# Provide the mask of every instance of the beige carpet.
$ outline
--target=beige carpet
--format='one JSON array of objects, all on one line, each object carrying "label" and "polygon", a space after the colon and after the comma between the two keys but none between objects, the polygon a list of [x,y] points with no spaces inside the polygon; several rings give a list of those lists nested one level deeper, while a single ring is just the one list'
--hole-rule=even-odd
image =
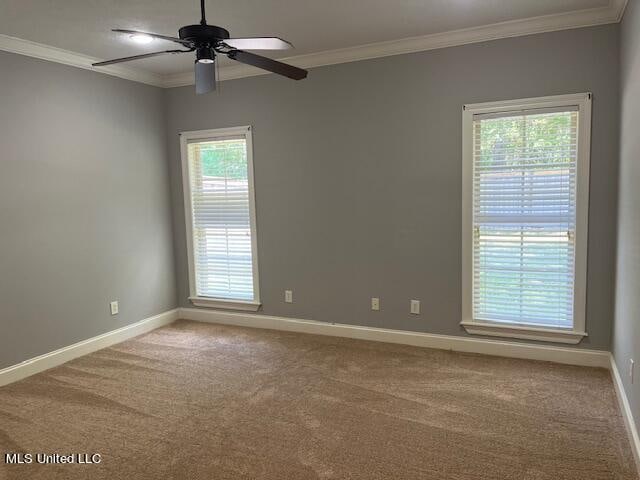
[{"label": "beige carpet", "polygon": [[181,322],[82,358],[14,384],[0,388],[0,453],[100,453],[103,461],[97,465],[6,465],[0,458],[0,479],[315,479],[497,479],[635,479],[634,463],[607,370],[584,368],[282,332]]}]

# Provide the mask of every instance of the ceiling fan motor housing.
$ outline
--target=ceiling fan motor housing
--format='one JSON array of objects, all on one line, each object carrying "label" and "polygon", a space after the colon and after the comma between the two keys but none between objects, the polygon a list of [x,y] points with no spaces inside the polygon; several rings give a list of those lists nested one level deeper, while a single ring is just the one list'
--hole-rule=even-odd
[{"label": "ceiling fan motor housing", "polygon": [[192,42],[197,45],[209,45],[214,46],[221,41],[231,38],[229,31],[221,27],[210,25],[188,25],[190,26],[185,26],[179,29],[179,38],[183,40],[187,40]]}]

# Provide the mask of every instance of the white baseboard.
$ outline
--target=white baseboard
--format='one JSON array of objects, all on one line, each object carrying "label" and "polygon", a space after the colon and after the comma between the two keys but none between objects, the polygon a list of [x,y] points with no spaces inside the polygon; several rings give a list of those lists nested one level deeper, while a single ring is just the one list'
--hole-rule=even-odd
[{"label": "white baseboard", "polygon": [[181,308],[168,311],[121,328],[28,360],[16,365],[0,370],[0,386],[10,383],[61,364],[73,359],[126,340],[171,323],[179,318],[203,322],[288,331],[321,335],[342,337],[464,352],[516,358],[529,359],[584,366],[611,368],[610,352],[592,350],[473,338],[366,327],[246,313],[188,308]]},{"label": "white baseboard", "polygon": [[532,344],[414,332],[331,323],[255,314],[188,308],[179,308],[179,318],[189,320],[257,328],[291,331],[303,333],[342,337],[455,351],[525,359],[529,359],[584,366],[610,368],[609,352],[593,350]]},{"label": "white baseboard", "polygon": [[76,358],[113,345],[171,323],[178,319],[178,308],[142,320],[138,322],[100,335],[48,353],[0,370],[0,386],[14,382],[64,363]]},{"label": "white baseboard", "polygon": [[640,438],[630,405],[623,385],[622,380],[613,355],[611,353],[610,358],[610,368],[613,382],[619,403],[621,411],[629,437],[638,470],[640,471]]}]

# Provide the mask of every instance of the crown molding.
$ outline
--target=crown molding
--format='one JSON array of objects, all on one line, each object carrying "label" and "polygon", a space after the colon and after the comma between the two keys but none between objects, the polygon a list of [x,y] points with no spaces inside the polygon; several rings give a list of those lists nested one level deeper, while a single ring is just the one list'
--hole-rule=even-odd
[{"label": "crown molding", "polygon": [[[376,43],[297,56],[285,57],[280,60],[301,68],[310,68],[431,50],[506,38],[620,22],[628,0],[610,0],[608,7],[603,7],[503,22],[482,26],[390,41]],[[221,81],[253,76],[270,74],[263,70],[240,64],[219,68],[219,77]],[[194,84],[193,72],[165,75],[163,86],[169,88]]]},{"label": "crown molding", "polygon": [[[282,58],[280,60],[302,68],[311,68],[424,51],[507,38],[621,22],[628,0],[610,0],[608,6],[503,22],[482,26],[390,41]],[[95,68],[90,64],[102,60],[73,52],[5,35],[0,34],[0,50],[16,53],[102,73],[146,84],[167,88],[191,85],[195,82],[192,72],[164,75],[154,74],[143,70],[117,65]],[[266,71],[238,63],[219,68],[219,77],[220,81],[270,74]]]},{"label": "crown molding", "polygon": [[617,22],[621,22],[623,18],[629,0],[610,0],[610,7],[616,14]]},{"label": "crown molding", "polygon": [[100,59],[42,44],[6,35],[0,33],[0,50],[49,61],[84,69],[106,74],[133,81],[160,87],[164,86],[163,78],[161,75],[155,74],[138,69],[131,68],[120,65],[113,65],[97,68],[93,67],[91,64],[102,60]]}]

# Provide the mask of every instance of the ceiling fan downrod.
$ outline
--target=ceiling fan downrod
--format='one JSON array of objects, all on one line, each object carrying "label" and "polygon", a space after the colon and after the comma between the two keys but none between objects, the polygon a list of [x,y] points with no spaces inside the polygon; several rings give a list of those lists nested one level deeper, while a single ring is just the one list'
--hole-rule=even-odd
[{"label": "ceiling fan downrod", "polygon": [[201,19],[200,24],[202,25],[206,25],[205,10],[205,0],[202,0],[200,1],[201,5]]}]

